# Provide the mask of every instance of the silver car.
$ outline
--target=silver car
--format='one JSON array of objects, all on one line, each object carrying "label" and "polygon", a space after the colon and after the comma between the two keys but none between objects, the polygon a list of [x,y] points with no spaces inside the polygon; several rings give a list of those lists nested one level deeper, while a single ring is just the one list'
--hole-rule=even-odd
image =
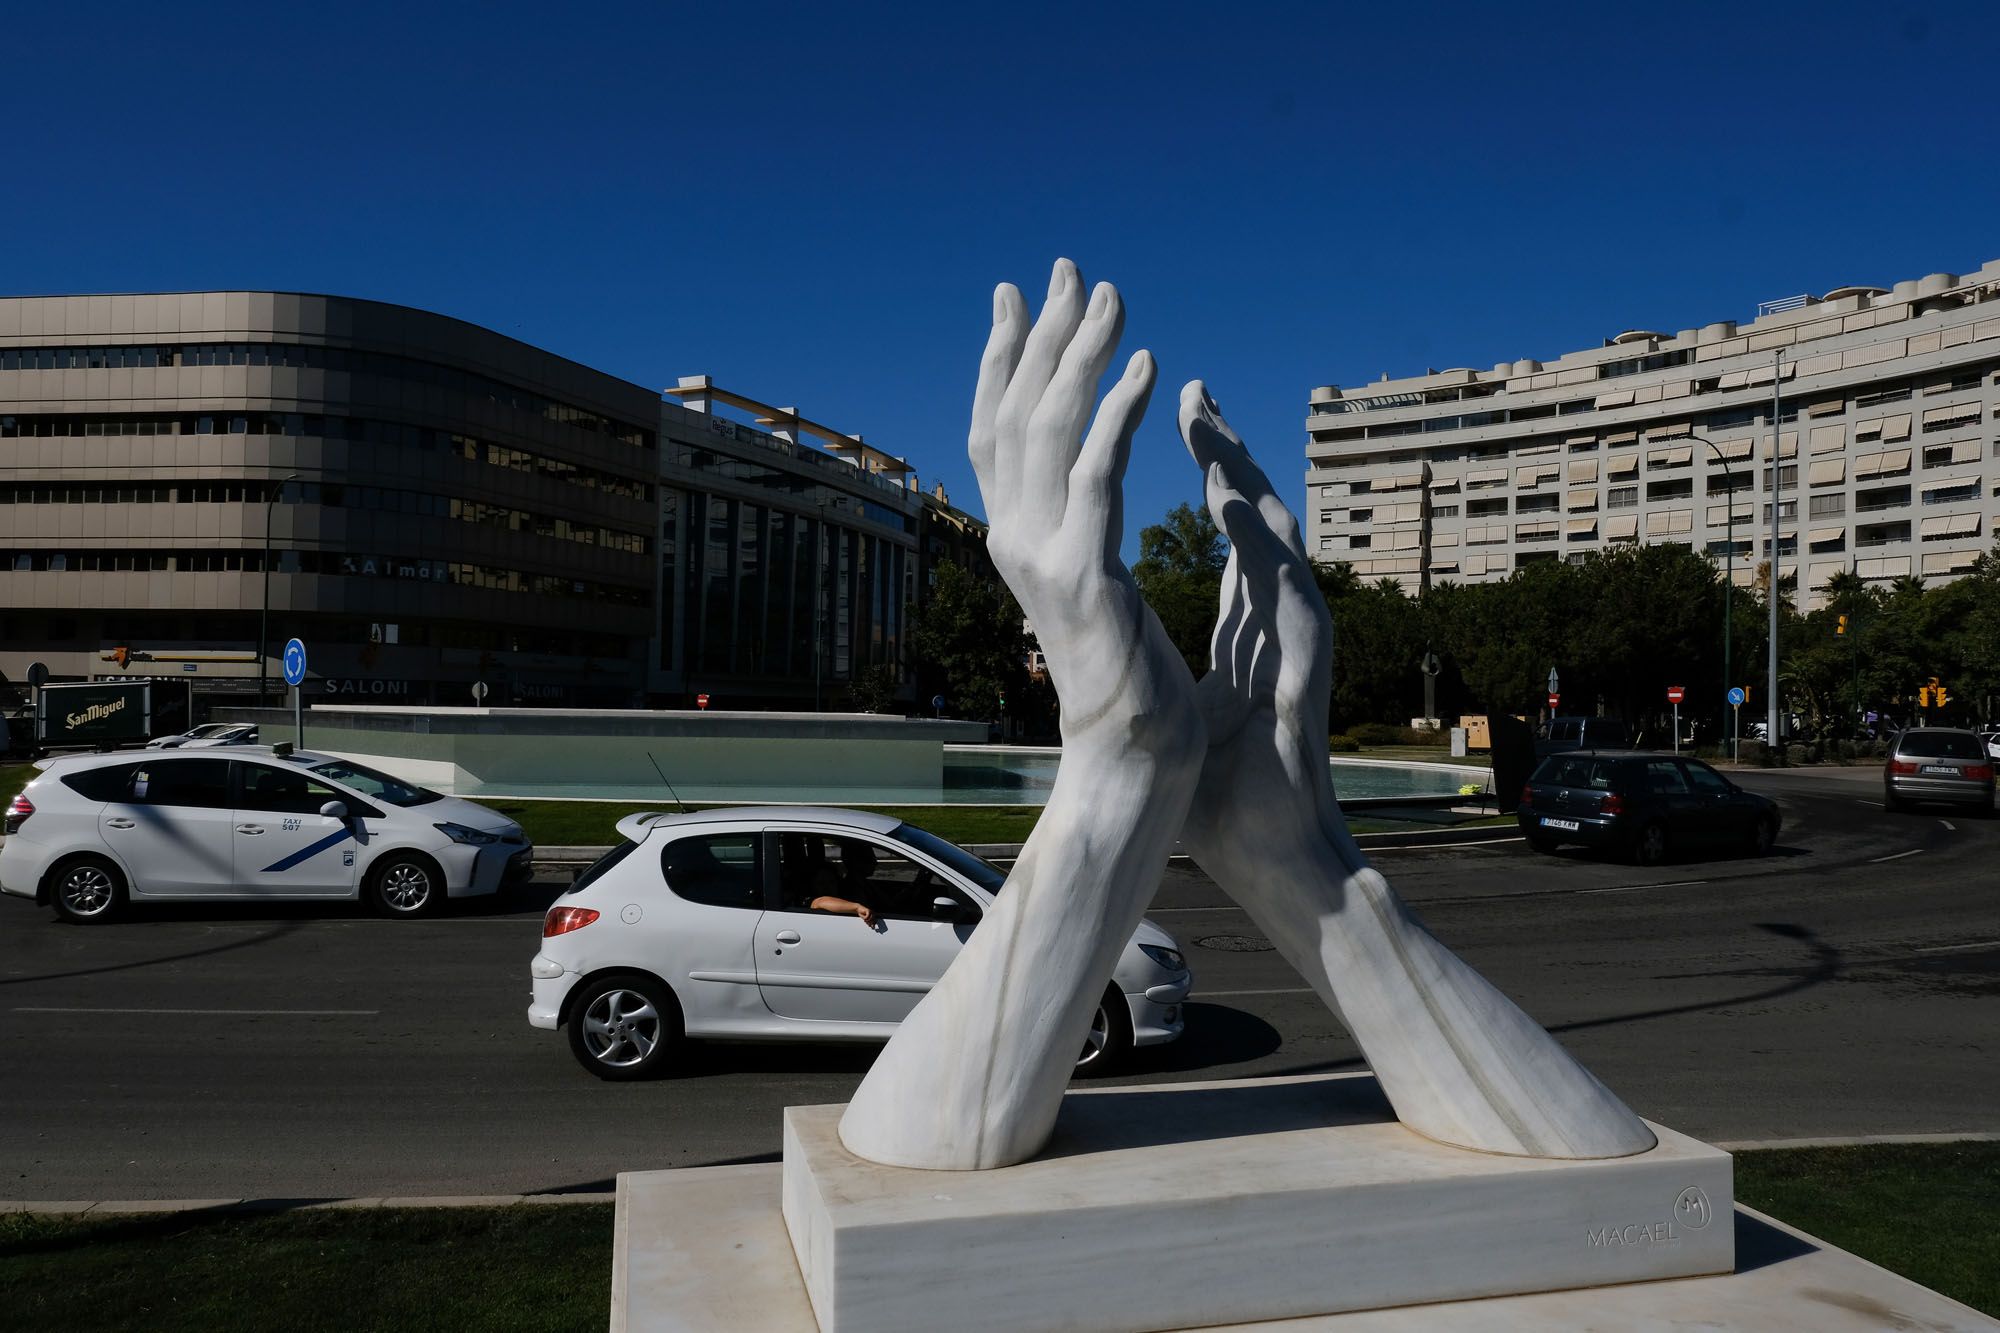
[{"label": "silver car", "polygon": [[1884,806],[1891,811],[1903,809],[1912,802],[1944,802],[1973,806],[1989,816],[1993,811],[1995,799],[1995,764],[1980,736],[1969,730],[1945,728],[1912,728],[1898,735],[1885,764]]},{"label": "silver car", "polygon": [[[541,949],[532,962],[531,1025],[551,1030],[567,1026],[571,1050],[585,1068],[605,1079],[633,1079],[665,1071],[681,1039],[884,1041],[948,967],[1003,888],[1004,872],[955,845],[891,816],[809,807],[748,807],[678,815],[639,812],[618,822],[624,841],[584,872],[545,916]],[[1112,1066],[1131,1047],[1173,1042],[1180,1034],[1191,975],[1173,937],[1150,920],[1142,922],[1120,957],[1077,1065],[1091,1074]]]}]

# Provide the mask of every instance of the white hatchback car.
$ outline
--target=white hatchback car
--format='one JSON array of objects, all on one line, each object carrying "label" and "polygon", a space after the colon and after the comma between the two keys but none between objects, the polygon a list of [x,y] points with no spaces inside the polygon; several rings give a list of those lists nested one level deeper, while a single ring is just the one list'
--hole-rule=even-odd
[{"label": "white hatchback car", "polygon": [[[576,1058],[599,1078],[634,1079],[663,1071],[678,1039],[883,1041],[943,974],[1003,887],[1005,873],[960,847],[892,817],[848,810],[802,807],[747,807],[678,815],[644,812],[618,821],[624,841],[584,872],[545,916],[541,950],[532,962],[531,1025],[550,1030],[565,1026]],[[1193,979],[1173,937],[1148,919],[1124,948],[1077,1065],[1092,1074],[1115,1063],[1129,1047],[1173,1042],[1183,1031],[1182,1009]],[[870,906],[875,923],[809,906],[829,898]]]},{"label": "white hatchback car", "polygon": [[474,802],[440,795],[345,759],[282,747],[232,747],[225,753],[131,752],[65,756],[40,762],[41,773],[15,797],[5,816],[6,840],[0,846],[0,891],[53,905],[59,915],[74,922],[105,921],[128,901],[202,901],[265,897],[368,900],[389,917],[413,917],[438,909],[448,897],[488,894],[531,873],[532,847],[516,823]]}]

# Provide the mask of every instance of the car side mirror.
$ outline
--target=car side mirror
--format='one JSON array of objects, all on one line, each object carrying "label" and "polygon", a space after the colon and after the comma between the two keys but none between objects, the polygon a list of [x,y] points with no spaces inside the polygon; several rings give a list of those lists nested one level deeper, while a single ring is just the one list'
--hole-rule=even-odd
[{"label": "car side mirror", "polygon": [[941,895],[933,898],[931,906],[933,919],[944,921],[957,921],[961,915],[961,906],[957,900],[948,896]]},{"label": "car side mirror", "polygon": [[324,817],[345,820],[348,816],[348,809],[343,802],[336,800],[326,802],[320,807],[319,814]]}]

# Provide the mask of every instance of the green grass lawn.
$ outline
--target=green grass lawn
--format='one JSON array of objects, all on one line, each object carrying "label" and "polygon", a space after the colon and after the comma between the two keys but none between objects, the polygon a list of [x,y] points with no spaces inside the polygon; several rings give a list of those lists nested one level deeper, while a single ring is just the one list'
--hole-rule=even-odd
[{"label": "green grass lawn", "polygon": [[[495,1208],[302,1211],[267,1215],[219,1213],[118,1217],[0,1216],[0,1329],[207,1332],[213,1330],[558,1330],[602,1328],[608,1320],[613,1215],[610,1205],[519,1206]],[[2000,1143],[1764,1151],[1736,1155],[1737,1199],[1992,1315],[2000,1310]]]},{"label": "green grass lawn", "polygon": [[1738,1200],[1991,1315],[2000,1317],[2000,1142],[1966,1142],[1953,1144],[1891,1145],[1737,1153],[1735,1179]]},{"label": "green grass lawn", "polygon": [[37,773],[29,764],[0,764],[0,809],[4,807]]}]

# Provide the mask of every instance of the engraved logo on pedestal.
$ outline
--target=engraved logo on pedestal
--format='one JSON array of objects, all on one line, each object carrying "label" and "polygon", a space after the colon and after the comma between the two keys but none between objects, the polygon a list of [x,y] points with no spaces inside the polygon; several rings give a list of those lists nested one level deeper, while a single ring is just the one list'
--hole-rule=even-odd
[{"label": "engraved logo on pedestal", "polygon": [[1674,1217],[1689,1230],[1703,1229],[1712,1219],[1712,1207],[1704,1190],[1698,1186],[1690,1186],[1682,1191],[1675,1201]]}]

